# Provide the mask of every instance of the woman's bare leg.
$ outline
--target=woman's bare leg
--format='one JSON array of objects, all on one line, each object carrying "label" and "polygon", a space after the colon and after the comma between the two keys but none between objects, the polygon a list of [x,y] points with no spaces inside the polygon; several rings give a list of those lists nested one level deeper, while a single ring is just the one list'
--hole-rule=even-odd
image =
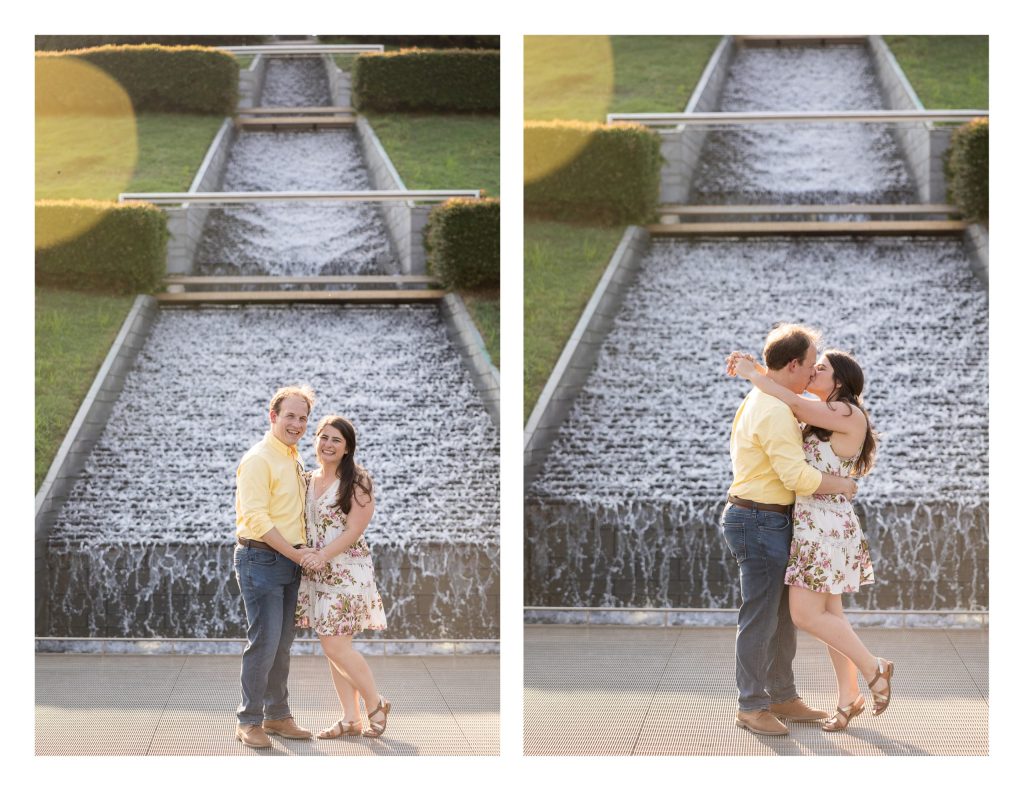
[{"label": "woman's bare leg", "polygon": [[[878,660],[863,644],[852,628],[841,609],[841,599],[839,595],[821,593],[793,586],[789,589],[789,598],[792,620],[797,627],[809,633],[852,661],[856,668],[868,679],[872,678],[877,668]],[[836,604],[829,605],[832,598],[838,601],[839,615],[835,612]],[[837,682],[839,679],[839,670],[837,666]]]},{"label": "woman's bare leg", "polygon": [[332,680],[338,696],[343,712],[343,721],[348,722],[361,722],[359,706],[359,694],[349,678],[328,658],[327,661],[331,672]]},{"label": "woman's bare leg", "polygon": [[[365,660],[353,647],[351,636],[322,636],[321,641],[325,653],[338,670],[344,674],[363,698],[368,714],[378,705],[379,697],[372,672]],[[372,720],[379,721],[384,719],[379,712]]]}]

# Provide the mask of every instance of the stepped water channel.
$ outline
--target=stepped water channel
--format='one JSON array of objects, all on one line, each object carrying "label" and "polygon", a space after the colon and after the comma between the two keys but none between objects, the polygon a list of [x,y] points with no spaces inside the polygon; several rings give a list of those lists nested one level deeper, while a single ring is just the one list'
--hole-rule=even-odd
[{"label": "stepped water channel", "polygon": [[[805,322],[823,329],[825,344],[854,352],[866,373],[865,401],[880,436],[877,468],[862,484],[856,503],[871,547],[877,580],[847,603],[858,610],[986,610],[988,605],[988,291],[973,274],[961,240],[923,237],[709,238],[653,242],[606,338],[595,364],[526,496],[526,604],[536,606],[724,608],[739,606],[738,572],[717,527],[731,475],[728,444],[731,419],[748,386],[724,375],[724,357],[734,348],[757,353],[773,321]],[[913,202],[907,172],[891,137],[884,129],[853,125],[771,126],[709,135],[696,174],[695,203]],[[881,109],[869,61],[861,47],[740,49],[728,75],[719,110]]]},{"label": "stepped water channel", "polygon": [[[161,309],[103,433],[50,532],[48,635],[87,637],[244,637],[244,611],[232,574],[235,468],[240,457],[267,429],[267,398],[281,384],[306,381],[319,393],[310,430],[299,446],[308,467],[315,462],[312,451],[313,424],[330,411],[348,416],[357,426],[360,460],[374,477],[378,507],[367,531],[390,629],[369,637],[435,639],[497,638],[498,627],[498,433],[450,340],[437,306],[350,306],[291,305]],[[280,273],[282,260],[296,274],[380,272],[394,259],[379,219],[364,206],[351,215],[313,203],[290,208],[293,224],[264,205],[237,215],[231,209],[210,225],[200,247],[210,262],[245,262],[241,269],[261,274]],[[342,132],[242,133],[231,155],[225,189],[368,188],[356,143]],[[318,61],[292,61],[269,65],[264,96],[286,105],[325,103],[308,92]]]}]

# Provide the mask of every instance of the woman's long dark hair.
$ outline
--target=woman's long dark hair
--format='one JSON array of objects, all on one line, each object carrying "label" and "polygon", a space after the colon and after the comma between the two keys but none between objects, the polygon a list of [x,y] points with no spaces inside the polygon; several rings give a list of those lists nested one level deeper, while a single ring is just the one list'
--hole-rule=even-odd
[{"label": "woman's long dark hair", "polygon": [[346,418],[335,415],[328,415],[320,420],[315,434],[319,436],[325,426],[330,425],[340,432],[346,443],[346,449],[338,468],[338,476],[341,481],[335,506],[341,509],[345,515],[351,511],[352,500],[357,487],[372,499],[373,484],[369,475],[363,467],[355,463],[354,458],[356,447],[355,427]]},{"label": "woman's long dark hair", "polygon": [[[857,476],[864,476],[873,468],[877,436],[870,423],[870,419],[861,399],[864,385],[864,378],[862,370],[854,358],[845,352],[830,349],[824,352],[824,356],[829,360],[833,370],[834,390],[827,398],[825,403],[844,402],[852,415],[852,405],[860,409],[867,423],[863,447],[854,465],[853,474]],[[804,438],[813,434],[823,441],[828,441],[834,432],[807,424],[803,431]]]}]

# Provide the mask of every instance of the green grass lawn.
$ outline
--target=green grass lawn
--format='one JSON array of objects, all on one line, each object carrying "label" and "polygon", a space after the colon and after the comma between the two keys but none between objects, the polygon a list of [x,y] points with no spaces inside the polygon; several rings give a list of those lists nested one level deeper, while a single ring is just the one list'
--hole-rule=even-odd
[{"label": "green grass lawn", "polygon": [[[525,43],[525,118],[603,121],[607,112],[682,111],[721,37],[711,36],[527,37]],[[524,225],[524,420],[528,418],[567,341],[622,236],[624,226],[607,227],[527,220]]]},{"label": "green grass lawn", "polygon": [[988,66],[988,36],[885,36],[884,38],[926,109],[989,109]]},{"label": "green grass lawn", "polygon": [[[407,188],[412,189],[484,189],[490,197],[500,197],[500,118],[496,115],[458,114],[365,113]],[[500,295],[497,289],[459,292],[479,331],[495,366],[500,368]]]},{"label": "green grass lawn", "polygon": [[144,113],[137,116],[133,125],[129,119],[114,119],[102,117],[50,118],[37,120],[36,133],[36,199],[90,198],[100,200],[116,200],[118,192],[186,191],[224,118],[218,117],[160,113]]},{"label": "green grass lawn", "polygon": [[[113,200],[120,191],[186,191],[223,119],[219,117],[166,114],[142,114],[135,124],[105,118],[51,119],[36,125],[36,197],[40,199],[87,198]],[[36,430],[35,469],[38,488],[134,299],[127,297],[36,288]]]},{"label": "green grass lawn", "polygon": [[61,290],[37,288],[35,294],[36,335],[35,352],[35,485],[38,489],[80,405],[134,301],[134,297],[87,294]]},{"label": "green grass lawn", "polygon": [[524,97],[525,117],[529,120],[571,119],[603,122],[607,112],[682,111],[721,37],[716,36],[527,36],[524,43]]},{"label": "green grass lawn", "polygon": [[616,247],[621,239],[625,226],[597,227],[526,219],[524,226],[524,420],[528,418],[549,376]]}]

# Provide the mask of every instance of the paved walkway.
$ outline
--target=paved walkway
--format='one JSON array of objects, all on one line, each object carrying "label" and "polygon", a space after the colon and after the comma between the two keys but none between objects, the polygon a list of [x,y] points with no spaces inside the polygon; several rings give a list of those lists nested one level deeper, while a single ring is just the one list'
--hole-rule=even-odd
[{"label": "paved walkway", "polygon": [[[36,654],[36,755],[444,755],[497,755],[499,751],[499,659],[498,655],[367,657],[382,693],[392,701],[393,709],[386,734],[379,740],[354,737],[325,741],[295,741],[272,737],[272,748],[253,751],[234,739],[235,709],[239,701],[238,656],[173,656]],[[315,733],[342,716],[323,657],[293,656],[289,687],[292,710],[297,722]]]},{"label": "paved walkway", "polygon": [[[734,628],[650,628],[534,626],[525,629],[524,752],[530,755],[988,755],[988,630],[860,629],[859,634],[873,652],[896,662],[893,703],[881,718],[872,717],[868,709],[843,733],[824,733],[814,724],[792,724],[789,737],[763,737],[735,727]],[[825,647],[802,632],[794,668],[801,696],[811,705],[830,710],[835,704],[834,682]]]}]

